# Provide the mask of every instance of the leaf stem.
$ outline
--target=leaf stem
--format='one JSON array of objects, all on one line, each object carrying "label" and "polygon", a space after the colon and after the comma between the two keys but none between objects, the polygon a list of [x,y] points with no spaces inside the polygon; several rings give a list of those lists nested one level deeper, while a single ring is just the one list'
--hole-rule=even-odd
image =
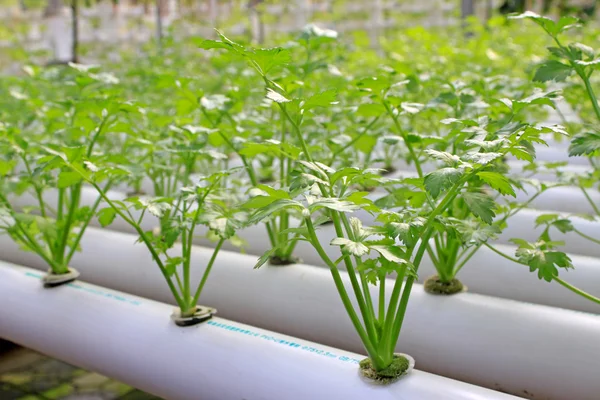
[{"label": "leaf stem", "polygon": [[378,305],[379,311],[378,309],[379,315],[379,324],[383,329],[383,325],[385,320],[385,302],[386,282],[386,278],[385,274],[381,274],[379,277],[379,300]]},{"label": "leaf stem", "polygon": [[79,205],[79,201],[82,187],[82,183],[78,183],[71,188],[71,193],[70,204],[67,213],[65,222],[61,232],[62,232],[61,240],[59,242],[56,254],[57,262],[63,263],[65,258],[65,253],[67,246],[73,220],[75,214]]},{"label": "leaf stem", "polygon": [[316,235],[314,226],[310,217],[305,217],[305,221],[311,243],[324,262],[329,266],[333,279],[346,311],[350,318],[366,349],[374,365],[379,366],[383,364],[383,360],[377,352],[369,336],[362,325],[354,308],[346,290],[337,266],[330,259],[321,245],[317,236]]},{"label": "leaf stem", "polygon": [[171,291],[176,301],[182,312],[188,311],[185,308],[186,305],[179,294],[171,278],[168,274],[164,265],[159,255],[141,227],[131,218],[124,213],[117,206],[102,190],[98,185],[98,184],[90,180],[86,181],[95,188],[106,203],[115,210],[116,213],[126,222],[135,229],[151,254],[153,259],[157,264]]},{"label": "leaf stem", "polygon": [[585,197],[593,209],[596,214],[596,215],[600,216],[600,210],[596,204],[593,201],[583,186],[579,186],[582,191]]},{"label": "leaf stem", "polygon": [[[70,250],[65,260],[65,265],[66,263],[67,267],[75,253],[84,233],[92,219],[102,199],[100,196],[98,196],[91,208],[88,216],[79,229],[78,234],[73,242]],[[112,185],[112,182],[109,181],[103,190],[108,191]]]},{"label": "leaf stem", "polygon": [[574,231],[576,233],[582,237],[597,244],[600,244],[600,240],[594,238],[586,234],[575,228]]},{"label": "leaf stem", "polygon": [[497,254],[508,260],[519,264],[526,265],[528,264],[526,264],[513,257],[512,257],[490,245],[489,243],[484,243],[485,246]]},{"label": "leaf stem", "polygon": [[387,312],[385,316],[382,331],[382,336],[378,347],[378,351],[384,354],[388,354],[393,331],[394,319],[396,314],[398,301],[400,297],[401,291],[403,285],[407,267],[403,264],[397,274],[388,306]]},{"label": "leaf stem", "polygon": [[342,153],[350,147],[352,146],[369,131],[374,124],[378,121],[381,116],[377,116],[364,128],[362,132],[358,134],[358,135],[345,145],[344,146],[333,153],[329,162],[329,165],[332,165],[338,155]]},{"label": "leaf stem", "polygon": [[458,273],[463,267],[474,255],[479,249],[481,247],[481,243],[475,247],[473,249],[463,260],[460,265],[459,265],[454,269],[453,274],[455,277]]},{"label": "leaf stem", "polygon": [[196,305],[210,273],[214,263],[222,245],[226,239],[221,238],[214,249],[210,260],[203,274],[203,276],[193,298],[191,306],[195,306]]},{"label": "leaf stem", "polygon": [[93,150],[93,148],[99,137],[103,129],[104,128],[109,117],[108,113],[105,117],[103,117],[100,124],[96,130],[95,134],[92,137],[92,139],[88,147],[86,155],[88,159],[92,154]]},{"label": "leaf stem", "polygon": [[600,298],[599,298],[588,293],[574,286],[563,280],[557,276],[556,276],[552,279],[564,287],[581,296],[589,300],[598,304],[600,304]]},{"label": "leaf stem", "polygon": [[398,132],[402,137],[409,152],[411,157],[415,164],[419,178],[423,178],[423,172],[421,164],[415,152],[413,147],[409,141],[407,136],[405,132],[400,125],[398,120],[386,100],[382,98],[382,103],[390,117],[391,117]]},{"label": "leaf stem", "polygon": [[[225,142],[240,158],[247,172],[252,185],[257,187],[259,183],[257,179],[252,165],[248,161],[246,157],[239,152],[229,138],[223,134],[219,129],[218,132],[221,137]],[[265,224],[271,245],[274,248],[278,247],[278,239],[273,230],[269,221],[265,221]],[[213,129],[218,129],[217,125],[214,123],[204,108],[200,108],[202,112],[213,127]],[[229,117],[230,121],[234,121],[228,113],[224,113],[225,116]]]}]

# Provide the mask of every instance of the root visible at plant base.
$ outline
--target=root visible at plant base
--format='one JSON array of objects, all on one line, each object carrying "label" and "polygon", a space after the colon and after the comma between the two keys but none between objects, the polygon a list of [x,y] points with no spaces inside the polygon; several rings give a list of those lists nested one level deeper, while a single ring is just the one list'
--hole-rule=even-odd
[{"label": "root visible at plant base", "polygon": [[363,376],[367,378],[383,384],[389,384],[398,380],[408,372],[410,365],[409,361],[405,356],[394,355],[392,363],[387,367],[382,370],[377,371],[373,368],[371,360],[367,358],[361,361],[359,364],[360,371]]},{"label": "root visible at plant base", "polygon": [[439,295],[450,295],[458,293],[463,291],[465,287],[458,279],[454,278],[447,282],[443,282],[438,275],[434,275],[425,280],[424,284],[424,288],[427,293]]},{"label": "root visible at plant base", "polygon": [[275,266],[283,266],[295,264],[299,262],[300,261],[297,257],[292,257],[288,259],[284,259],[277,256],[274,256],[269,259],[269,264]]}]

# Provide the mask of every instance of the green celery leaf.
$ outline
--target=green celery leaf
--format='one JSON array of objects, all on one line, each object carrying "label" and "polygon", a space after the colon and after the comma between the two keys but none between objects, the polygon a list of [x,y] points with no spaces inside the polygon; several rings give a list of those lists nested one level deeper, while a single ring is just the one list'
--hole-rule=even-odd
[{"label": "green celery leaf", "polygon": [[473,214],[478,217],[488,225],[492,224],[493,219],[496,215],[494,211],[495,204],[493,199],[489,196],[483,193],[471,192],[463,192],[461,196]]},{"label": "green celery leaf", "polygon": [[114,220],[116,216],[117,215],[116,210],[111,207],[107,207],[100,210],[97,214],[99,223],[100,223],[102,227],[105,227],[111,224]]},{"label": "green celery leaf", "polygon": [[330,243],[330,245],[335,246],[341,246],[343,250],[355,256],[363,256],[369,252],[369,248],[364,244],[359,242],[355,242],[345,238],[338,237],[333,239]]},{"label": "green celery leaf", "polygon": [[78,184],[83,180],[82,176],[78,172],[72,171],[61,171],[58,176],[57,187],[60,189],[69,187]]},{"label": "green celery leaf", "polygon": [[573,156],[588,155],[592,154],[600,149],[600,133],[592,132],[588,132],[586,133],[580,134],[574,137],[569,147],[569,156]]},{"label": "green celery leaf", "polygon": [[302,107],[305,110],[309,110],[313,108],[320,107],[328,107],[336,101],[337,94],[336,90],[331,89],[312,96],[307,99],[304,103]]},{"label": "green celery leaf", "polygon": [[555,60],[550,60],[541,64],[536,71],[533,80],[538,82],[557,81],[563,81],[574,72],[572,67]]},{"label": "green celery leaf", "polygon": [[516,194],[508,178],[507,178],[499,173],[487,171],[477,172],[477,176],[493,188],[499,192],[504,195],[510,195],[516,198]]},{"label": "green celery leaf", "polygon": [[256,63],[260,68],[263,74],[266,75],[274,69],[274,68],[287,65],[291,60],[291,56],[289,50],[281,48],[270,48],[268,49],[256,49],[252,51],[247,51],[245,54],[248,58]]},{"label": "green celery leaf", "polygon": [[456,168],[443,168],[426,175],[424,179],[424,183],[426,190],[430,193],[432,197],[436,198],[444,191],[448,189],[458,182],[463,174],[463,170]]},{"label": "green celery leaf", "polygon": [[297,201],[288,199],[279,199],[258,210],[248,218],[248,224],[255,224],[269,217],[273,214],[279,211],[284,209],[291,208],[297,210],[303,210],[305,209],[303,205]]}]

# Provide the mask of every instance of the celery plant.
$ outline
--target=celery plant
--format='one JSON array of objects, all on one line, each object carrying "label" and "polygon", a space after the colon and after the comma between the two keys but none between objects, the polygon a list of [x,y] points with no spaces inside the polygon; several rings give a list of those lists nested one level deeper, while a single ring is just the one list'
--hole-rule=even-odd
[{"label": "celery plant", "polygon": [[[78,164],[85,169],[84,159],[93,155],[98,147],[111,139],[105,137],[123,109],[109,88],[104,87],[103,78],[87,69],[72,65],[77,72],[74,80],[64,83],[75,86],[73,99],[51,103],[38,111],[40,122],[31,128],[25,125],[21,128],[8,124],[0,124],[0,145],[2,156],[0,160],[0,213],[3,217],[0,229],[8,234],[26,250],[36,253],[49,265],[50,275],[45,278],[45,286],[53,286],[75,279],[78,275],[69,266],[84,233],[100,203],[100,196],[89,206],[81,206],[82,179],[64,166],[65,162]],[[23,105],[29,107],[38,107],[38,99],[27,94],[21,94]],[[27,131],[35,130],[41,126],[45,132],[37,137]],[[103,190],[108,190],[116,181],[106,180]],[[19,207],[23,199],[31,204],[26,207]],[[56,200],[52,201],[49,193],[56,195]]]},{"label": "celery plant", "polygon": [[[297,159],[302,151],[296,137],[289,134],[293,127],[281,109],[273,110],[269,105],[277,102],[271,98],[263,99],[262,107],[271,111],[267,118],[256,116],[247,120],[242,116],[233,116],[232,111],[247,99],[234,99],[219,95],[203,96],[199,102],[202,115],[214,131],[213,136],[230,152],[234,152],[239,158],[247,174],[251,186],[258,187],[262,183],[278,184],[282,189],[290,185]],[[296,42],[302,51],[302,62],[292,63],[291,53],[289,49],[276,48],[272,49],[260,49],[246,48],[219,33],[221,41],[204,40],[198,44],[204,49],[223,48],[232,52],[232,59],[240,56],[246,60],[264,83],[271,82],[268,77],[287,67],[290,72],[286,79],[291,82],[295,78],[302,82],[291,84],[298,93],[302,93],[309,84],[311,77],[318,71],[326,68],[325,57],[319,57],[318,51],[335,41],[337,35],[334,31],[322,30],[314,26],[308,26]],[[269,260],[271,264],[278,265],[290,264],[296,261],[293,253],[299,238],[289,231],[290,225],[294,223],[288,210],[283,209],[264,222],[270,243],[273,249]],[[335,99],[335,91],[328,91],[312,98],[315,102],[311,108],[330,103]],[[257,124],[259,128],[254,137],[247,137],[249,131],[256,130]]]},{"label": "celery plant", "polygon": [[[511,18],[532,20],[543,29],[556,45],[548,48],[551,58],[538,65],[533,80],[540,82],[563,82],[574,74],[583,85],[587,99],[592,107],[594,124],[600,122],[600,108],[591,78],[600,63],[596,50],[582,43],[564,43],[562,37],[566,31],[579,26],[579,19],[569,16],[561,17],[557,22],[529,11]],[[600,238],[594,238],[576,229],[567,216],[561,216],[557,214],[545,214],[538,217],[536,224],[546,226],[536,243],[531,243],[521,239],[513,239],[518,246],[515,257],[497,252],[506,258],[529,266],[531,271],[537,271],[539,278],[549,282],[554,281],[571,291],[589,300],[600,304],[600,298],[585,292],[559,277],[559,268],[566,269],[574,268],[571,259],[558,249],[563,243],[551,240],[550,228],[555,228],[564,233],[571,232],[594,246],[600,244]],[[598,166],[598,151],[600,147],[600,136],[597,131],[586,127],[572,138],[569,150],[569,156],[587,156],[593,170],[586,176],[567,177],[566,182],[578,186],[593,211],[593,215],[581,215],[586,218],[595,221],[600,221],[600,206],[594,202],[589,193],[590,189],[597,185],[600,168]]]},{"label": "celery plant", "polygon": [[[282,86],[267,75],[267,67],[285,61],[281,49],[247,49],[220,34],[221,41],[204,41],[202,47],[207,48],[223,48],[248,59],[263,79],[267,98],[277,107],[289,125],[292,136],[301,150],[298,154],[282,154],[295,161],[297,166],[288,184],[276,189],[257,185],[245,207],[256,210],[247,221],[251,224],[270,219],[273,215],[285,210],[298,216],[301,222],[300,226],[279,231],[310,243],[330,270],[342,302],[369,356],[368,361],[361,363],[361,369],[367,376],[384,381],[392,381],[403,375],[408,367],[407,360],[394,354],[413,285],[417,277],[417,271],[433,237],[446,229],[454,229],[452,222],[444,215],[458,198],[463,199],[473,214],[489,223],[496,205],[494,199],[480,190],[470,189],[473,183],[485,178],[491,186],[508,185],[506,178],[494,171],[493,161],[506,154],[523,152],[524,143],[539,137],[543,129],[518,125],[505,127],[502,138],[496,142],[486,135],[473,137],[470,152],[461,158],[441,151],[431,151],[429,155],[446,160],[450,165],[423,176],[401,180],[409,198],[428,196],[428,207],[409,206],[400,212],[384,211],[363,196],[367,193],[354,191],[355,184],[363,179],[364,170],[354,167],[346,167],[337,170],[325,164],[329,160],[318,158],[303,130],[305,122],[315,107],[331,107],[335,99],[329,92],[296,99]],[[328,219],[332,221],[336,237],[328,244],[341,248],[338,257],[331,257],[332,252],[326,250],[317,233],[318,226]],[[367,226],[349,214],[361,208],[375,214],[378,224]],[[395,282],[390,297],[386,296],[386,277],[395,273]],[[273,248],[258,259],[257,268],[267,262],[277,249]],[[351,293],[347,288],[340,272],[342,266],[348,271]],[[383,180],[374,176],[371,181],[380,184]],[[371,285],[379,285],[378,291],[372,290]]]},{"label": "celery plant", "polygon": [[[139,236],[139,241],[145,245],[163,276],[179,308],[175,320],[178,325],[184,326],[204,321],[212,316],[214,310],[200,307],[197,304],[223,243],[234,236],[235,230],[241,226],[242,222],[238,217],[238,213],[231,205],[231,194],[222,189],[221,180],[235,171],[217,173],[204,177],[197,177],[198,183],[181,188],[170,197],[131,197],[121,201],[111,199],[101,185],[104,180],[128,173],[118,166],[94,164],[88,160],[91,169],[86,170],[75,164],[65,164],[83,180],[93,186],[108,206],[98,211],[98,220],[102,226],[108,226],[118,217],[135,229]],[[193,241],[197,234],[197,225],[205,225],[217,239],[212,255],[205,268],[199,283],[194,288],[191,278]],[[151,215],[161,220],[160,229],[145,231],[142,227],[144,218]],[[175,245],[179,240],[182,245]]]}]

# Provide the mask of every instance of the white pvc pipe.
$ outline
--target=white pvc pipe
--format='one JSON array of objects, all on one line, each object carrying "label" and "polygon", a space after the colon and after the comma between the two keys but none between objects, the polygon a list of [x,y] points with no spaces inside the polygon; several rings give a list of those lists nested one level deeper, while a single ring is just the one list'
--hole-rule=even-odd
[{"label": "white pvc pipe", "polygon": [[[526,176],[530,179],[553,182],[557,181],[557,172],[561,172],[564,174],[585,175],[592,171],[592,169],[589,165],[569,164],[550,170],[544,169],[542,162],[539,171],[533,173],[530,171],[523,169],[530,163],[523,161],[510,159],[506,162],[509,168],[510,175],[517,177],[521,177]],[[405,175],[409,175],[416,176],[416,171],[413,165],[409,165],[405,160],[400,160],[393,165]],[[422,163],[421,167],[424,173],[429,173],[434,171],[440,167],[432,162]],[[546,161],[550,163],[555,161]]]},{"label": "white pvc pipe", "polygon": [[55,60],[61,62],[67,62],[72,61],[73,57],[72,48],[72,40],[71,29],[68,17],[62,12],[58,15],[48,18],[47,23],[47,30],[48,40],[52,49],[53,48]]},{"label": "white pvc pipe", "polygon": [[[596,215],[595,210],[580,189],[575,187],[568,186],[566,187],[556,187],[548,189],[533,200],[529,205],[530,208],[538,210],[545,213],[563,213],[584,214],[592,216]],[[505,196],[505,201],[524,203],[530,200],[535,190],[528,188],[527,192],[520,190],[516,190],[516,197]],[[587,193],[597,208],[600,208],[600,192],[593,189],[588,189]],[[368,222],[373,221],[373,217],[368,212],[361,209],[354,214],[362,220]],[[375,190],[375,192],[369,193],[366,197],[373,201],[378,199],[384,194]],[[535,225],[531,225],[529,229],[533,229]]]},{"label": "white pvc pipe", "polygon": [[[469,292],[482,294],[520,301],[568,309],[596,314],[600,314],[600,305],[584,298],[572,292],[555,282],[550,283],[539,279],[536,272],[532,273],[527,266],[508,261],[487,248],[480,248],[460,271],[457,277],[468,287]],[[571,256],[576,270],[560,270],[560,277],[569,283],[595,296],[600,297],[600,261],[596,258],[580,256],[576,257]],[[435,267],[428,257],[423,260],[419,272],[420,282],[436,273]],[[496,248],[514,257],[515,247],[497,244]]]},{"label": "white pvc pipe", "polygon": [[93,370],[167,399],[247,400],[364,399],[422,399],[426,400],[511,399],[515,397],[416,370],[397,383],[386,386],[375,385],[362,380],[359,375],[357,363],[363,356],[219,318],[194,327],[179,328],[169,320],[172,306],[79,282],[53,290],[42,289],[37,271],[0,262],[0,297],[6,306],[0,308],[0,336],[25,346],[87,369]]},{"label": "white pvc pipe", "polygon": [[532,174],[531,172],[523,169],[530,163],[519,160],[508,160],[507,163],[510,169],[510,174],[519,177],[526,176],[533,179],[537,179],[543,181],[548,181],[552,182],[557,181],[557,172],[560,172],[564,174],[585,175],[592,171],[592,168],[588,165],[570,164],[550,170],[545,170],[542,163],[539,171]]},{"label": "white pvc pipe", "polygon": [[[536,146],[536,161],[553,162],[567,162],[573,165],[589,166],[589,160],[585,157],[569,157],[568,150],[561,148],[550,147],[542,146]],[[513,159],[512,157],[509,158]]]},{"label": "white pvc pipe", "polygon": [[[545,224],[535,228],[536,220],[540,215],[549,214],[557,214],[564,217],[568,217],[573,224],[574,228],[591,237],[600,240],[600,220],[596,221],[592,221],[575,216],[570,216],[567,214],[543,210],[523,209],[507,221],[507,226],[495,242],[505,244],[509,244],[511,238],[520,238],[532,242],[536,242],[545,228]],[[562,241],[566,244],[559,249],[569,253],[580,255],[600,258],[600,245],[594,243],[586,239],[573,232],[562,233],[557,229],[553,227],[550,230],[550,236],[555,241]],[[600,264],[600,259],[596,261]]]},{"label": "white pvc pipe", "polygon": [[[463,267],[458,276],[469,288],[471,292],[559,307],[587,312],[599,313],[597,305],[577,295],[557,284],[540,280],[523,265],[512,263],[485,248],[481,248],[476,255]],[[567,244],[565,248],[572,260],[575,270],[561,271],[561,277],[579,288],[596,296],[600,296],[600,288],[597,284],[600,280],[600,261],[597,257],[600,246],[592,244],[572,233],[564,235],[552,228],[552,237],[556,240],[566,240]],[[541,212],[534,210],[523,210],[509,221],[508,227],[500,237],[497,243],[508,243],[509,239],[516,237],[536,242],[540,229],[534,231],[535,219]],[[238,235],[247,242],[246,251],[258,257],[271,248],[263,225],[257,225],[239,231]],[[294,253],[305,262],[317,266],[325,265],[313,248],[307,242],[299,242]],[[573,218],[574,226],[593,237],[600,237],[600,224],[580,219]],[[335,236],[333,226],[324,226],[317,231],[322,243],[327,245]],[[425,255],[420,272],[421,281],[434,273],[433,265],[429,257]],[[128,233],[134,233],[132,228],[118,217],[109,228]],[[207,230],[199,225],[197,229],[198,236],[194,240],[196,244],[214,246],[214,244],[201,236]],[[92,189],[83,191],[82,198],[83,204],[90,204],[95,198],[95,193]],[[148,215],[141,226],[146,230],[152,230],[157,224],[156,219]],[[337,247],[323,246],[332,259],[337,259],[340,255]],[[504,253],[514,256],[517,247],[497,245]],[[240,251],[226,241],[223,248],[229,250]],[[0,250],[7,242],[11,246],[7,238],[4,242],[0,240]],[[122,198],[123,194],[113,193],[114,198]],[[582,256],[576,253],[588,254],[595,257]],[[30,204],[25,199],[23,204]],[[507,284],[496,284],[503,281]],[[0,254],[0,258],[7,257]]]},{"label": "white pvc pipe", "polygon": [[[448,297],[427,295],[419,284],[414,286],[398,349],[415,357],[420,368],[430,372],[522,396],[526,392],[537,398],[556,399],[597,399],[600,382],[597,378],[597,371],[600,366],[600,349],[596,344],[600,331],[600,316],[467,293]],[[265,267],[253,271],[255,257],[223,251],[219,255],[210,278],[200,299],[200,303],[216,307],[224,317],[265,328],[284,331],[288,334],[353,351],[361,351],[362,346],[342,305],[328,269],[299,264],[283,267]],[[172,297],[160,273],[143,245],[133,245],[136,239],[133,235],[90,229],[82,241],[83,254],[76,255],[71,265],[82,273],[82,279],[138,295],[172,303]],[[1,239],[2,258],[43,269],[45,265],[34,255],[20,252],[5,239]],[[192,255],[192,281],[198,281],[212,253],[211,249],[194,247]],[[386,298],[392,292],[393,280],[386,283]],[[350,288],[348,276],[342,272],[344,283]],[[373,295],[377,299],[375,287]]]},{"label": "white pvc pipe", "polygon": [[[538,196],[530,203],[529,207],[550,212],[560,212],[580,214],[596,215],[595,211],[587,198],[580,188],[572,186],[550,188],[546,191]],[[536,190],[530,187],[526,187],[526,190],[516,190],[516,197],[509,196],[505,196],[505,201],[524,203],[531,199]],[[595,189],[587,189],[587,193],[597,208],[600,208],[600,192]],[[394,177],[414,177],[417,175],[413,171],[401,169],[396,172]],[[360,210],[355,214],[362,220],[369,221],[373,219],[365,210]],[[577,166],[569,166],[561,168],[566,172],[582,172],[585,168]],[[384,193],[379,191],[375,191],[367,195],[368,198],[374,201],[380,198]],[[541,172],[537,174],[536,179],[545,178],[550,178],[549,174]],[[548,179],[547,182],[551,183],[557,179]],[[411,168],[408,166],[401,168]]]},{"label": "white pvc pipe", "polygon": [[[575,187],[557,187],[549,189],[536,198],[529,207],[544,210],[552,210],[570,213],[578,213],[596,215],[593,208],[581,190]],[[600,192],[593,190],[587,190],[590,197],[596,206],[600,208]],[[531,198],[531,194],[528,194],[522,191],[517,191],[516,201],[520,202],[524,202]],[[515,201],[514,197],[508,200]]]},{"label": "white pvc pipe", "polygon": [[[465,265],[458,274],[458,278],[468,286],[470,292],[545,305],[592,313],[600,314],[600,306],[570,291],[556,283],[550,283],[538,279],[537,274],[530,272],[527,266],[511,262],[483,246]],[[593,295],[600,297],[600,262],[598,258],[573,255],[569,255],[575,267],[573,270],[559,272],[561,277],[573,285]],[[325,266],[315,250],[307,242],[299,242],[296,254],[302,258],[304,262],[314,265]],[[248,252],[262,254],[261,250],[269,249],[266,236],[260,236],[255,230],[255,234],[250,232],[242,237],[248,241]],[[420,282],[436,273],[431,258],[426,254],[423,259],[419,272]],[[331,229],[318,231],[321,242],[325,244],[330,242],[336,235]],[[517,247],[498,244],[494,247],[513,257]],[[335,259],[340,256],[339,249],[331,246],[323,246],[331,259]],[[262,249],[257,249],[258,245],[262,245]]]}]

